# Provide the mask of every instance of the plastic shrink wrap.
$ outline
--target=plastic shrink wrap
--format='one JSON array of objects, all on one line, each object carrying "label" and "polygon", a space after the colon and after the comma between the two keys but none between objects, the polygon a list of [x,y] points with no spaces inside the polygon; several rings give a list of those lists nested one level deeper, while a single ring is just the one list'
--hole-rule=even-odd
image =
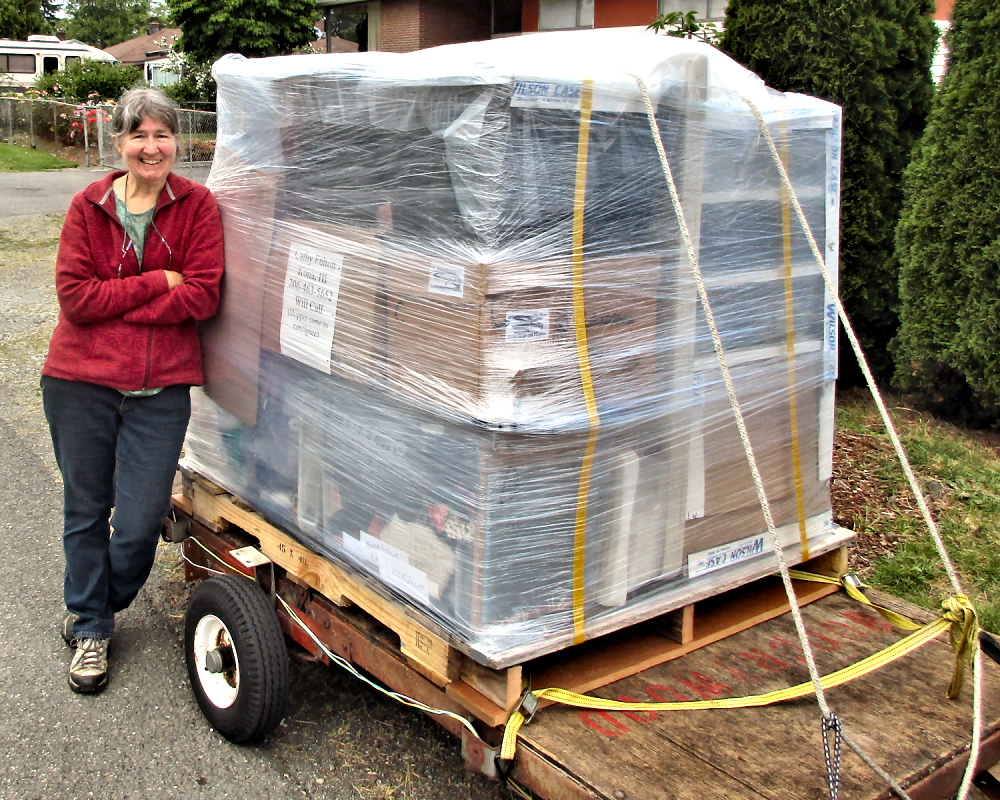
[{"label": "plastic shrink wrap", "polygon": [[525,36],[397,54],[308,55],[252,60],[229,56],[216,63],[220,133],[209,183],[221,206],[227,243],[223,310],[205,329],[206,391],[198,394],[186,447],[187,465],[228,489],[320,554],[367,575],[397,600],[419,608],[479,662],[505,666],[650,617],[775,571],[775,560],[636,77],[647,88],[786,555],[794,564],[843,542],[829,509],[837,335],[832,303],[747,99],[760,107],[827,264],[836,276],[841,109],[807,96],[775,93],[720,52],[698,43],[645,33],[609,30]]}]

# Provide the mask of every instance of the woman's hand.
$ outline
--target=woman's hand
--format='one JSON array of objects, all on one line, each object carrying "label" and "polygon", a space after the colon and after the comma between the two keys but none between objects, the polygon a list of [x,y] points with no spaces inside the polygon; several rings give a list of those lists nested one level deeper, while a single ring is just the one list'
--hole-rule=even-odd
[{"label": "woman's hand", "polygon": [[164,273],[168,281],[168,288],[170,291],[183,283],[183,278],[182,274],[174,271],[165,270]]}]

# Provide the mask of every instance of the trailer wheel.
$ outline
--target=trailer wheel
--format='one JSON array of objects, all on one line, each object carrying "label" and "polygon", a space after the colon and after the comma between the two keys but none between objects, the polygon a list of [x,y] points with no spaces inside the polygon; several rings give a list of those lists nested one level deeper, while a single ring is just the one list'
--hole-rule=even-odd
[{"label": "trailer wheel", "polygon": [[185,621],[185,651],[190,682],[201,710],[214,728],[233,743],[249,743],[262,739],[278,724],[283,716],[289,689],[288,654],[276,613],[259,587],[251,581],[231,575],[206,579],[191,596]]}]

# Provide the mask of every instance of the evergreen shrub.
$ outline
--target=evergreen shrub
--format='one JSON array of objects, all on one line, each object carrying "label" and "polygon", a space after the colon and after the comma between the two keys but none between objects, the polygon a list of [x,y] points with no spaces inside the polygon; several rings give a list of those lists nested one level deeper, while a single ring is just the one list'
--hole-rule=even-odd
[{"label": "evergreen shrub", "polygon": [[[894,256],[894,234],[902,202],[900,179],[934,99],[930,65],[936,39],[931,0],[730,0],[721,49],[757,74],[772,88],[818,96],[844,107],[841,197],[840,296],[877,377],[884,381],[891,376],[893,365],[888,346],[898,327],[898,266]],[[862,377],[849,347],[842,347],[841,383],[858,383]]]},{"label": "evergreen shrub", "polygon": [[968,422],[1000,423],[1000,8],[994,0],[956,0],[948,38],[949,60],[937,103],[904,181],[904,206],[896,237],[900,262],[901,326],[894,347],[897,365],[896,379],[901,388],[919,392],[949,411],[961,413]]}]

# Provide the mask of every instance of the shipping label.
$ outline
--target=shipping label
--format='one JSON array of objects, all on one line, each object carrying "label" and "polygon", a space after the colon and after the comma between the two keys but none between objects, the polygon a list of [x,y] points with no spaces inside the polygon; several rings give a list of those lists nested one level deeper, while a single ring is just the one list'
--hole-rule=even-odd
[{"label": "shipping label", "polygon": [[693,554],[688,556],[688,569],[689,577],[693,578],[755,558],[772,550],[767,533],[762,533],[738,541]]},{"label": "shipping label", "polygon": [[515,84],[511,100],[511,107],[551,108],[568,109],[573,110],[580,109],[583,90],[583,83],[571,83],[540,81],[518,80]]},{"label": "shipping label", "polygon": [[535,310],[511,312],[507,312],[505,318],[505,341],[510,342],[517,342],[547,340],[550,334],[550,313],[548,308]]},{"label": "shipping label", "polygon": [[331,353],[335,330],[337,308],[344,257],[342,253],[319,251],[305,245],[293,244],[290,249],[285,279],[280,332],[281,353],[327,374],[331,373]]},{"label": "shipping label", "polygon": [[428,289],[430,293],[460,298],[464,295],[464,267],[457,265],[432,265],[430,271]]}]

